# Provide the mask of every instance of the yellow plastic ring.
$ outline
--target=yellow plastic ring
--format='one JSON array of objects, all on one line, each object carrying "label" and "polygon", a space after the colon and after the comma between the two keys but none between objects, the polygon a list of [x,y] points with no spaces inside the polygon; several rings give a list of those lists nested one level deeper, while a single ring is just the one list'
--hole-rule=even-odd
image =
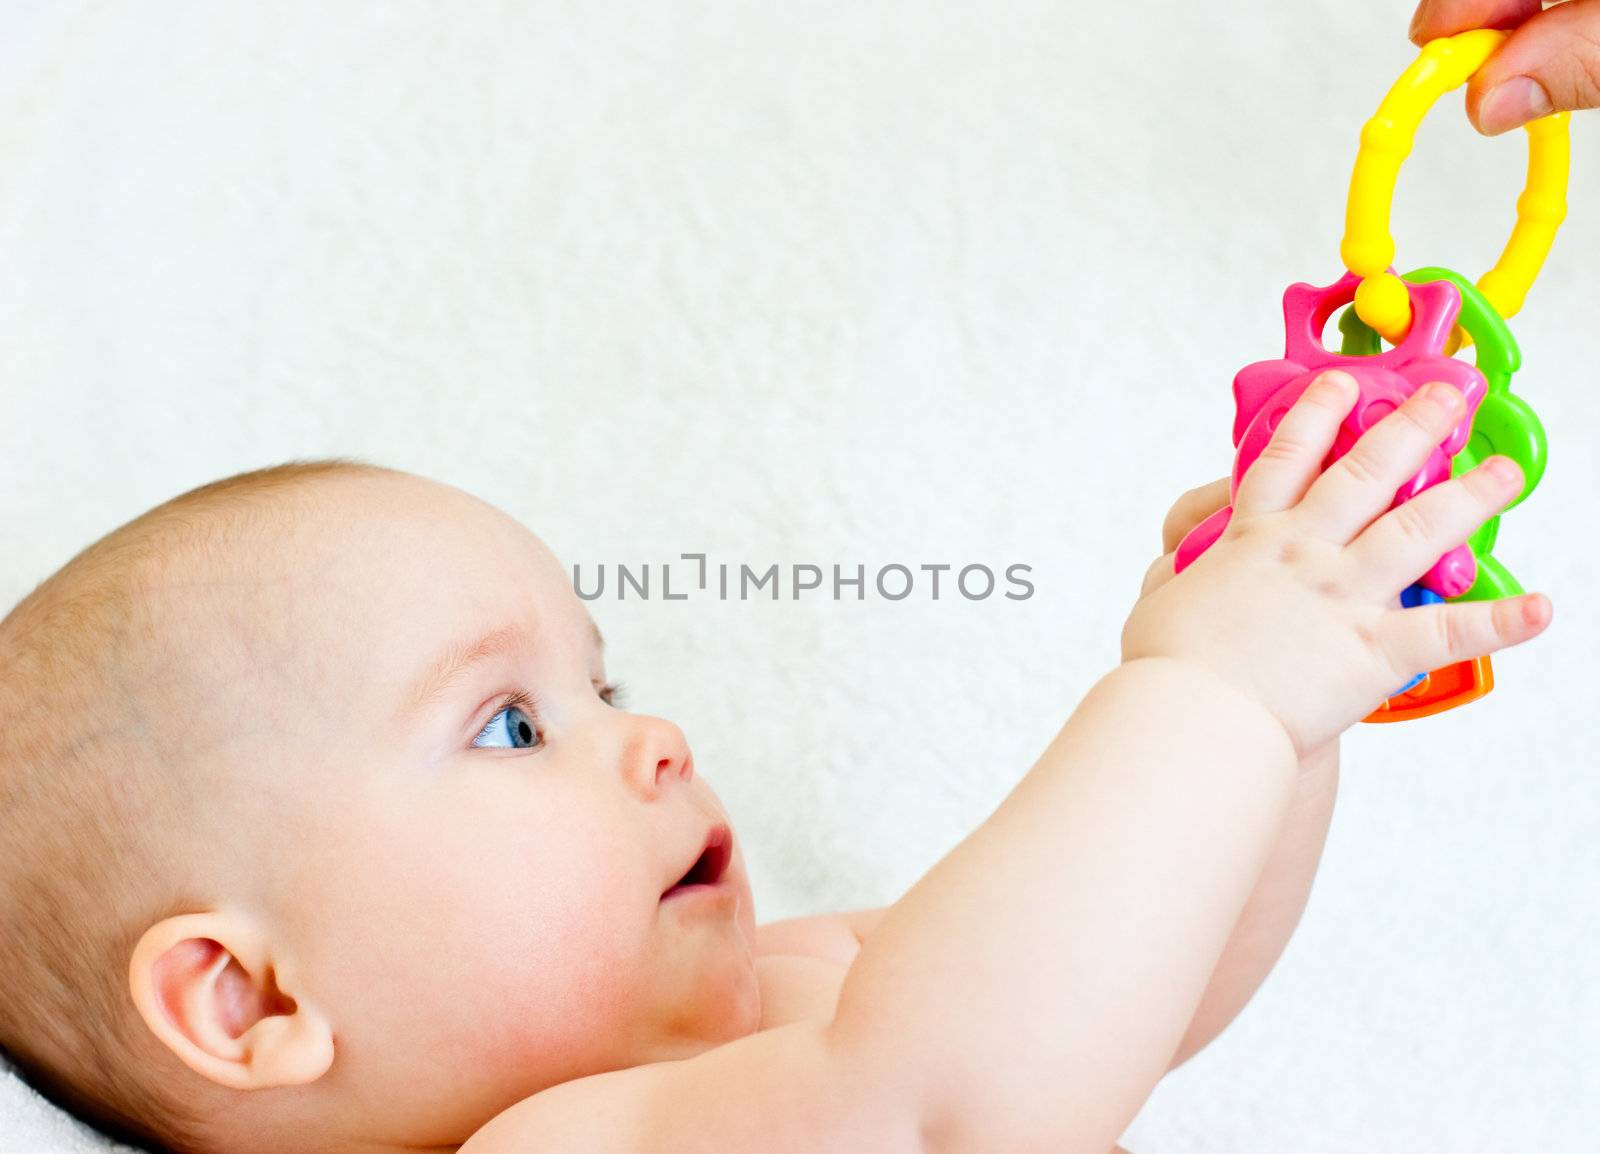
[{"label": "yellow plastic ring", "polygon": [[[1422,118],[1442,94],[1466,83],[1508,36],[1505,31],[1478,29],[1431,41],[1385,96],[1375,115],[1364,125],[1350,185],[1341,255],[1347,270],[1363,278],[1354,300],[1357,316],[1393,344],[1403,338],[1411,323],[1409,296],[1403,282],[1387,271],[1394,261],[1395,246],[1390,230],[1390,215],[1399,167],[1409,153]],[[1565,216],[1570,154],[1568,114],[1560,111],[1527,124],[1529,146],[1527,178],[1512,233],[1496,265],[1477,282],[1479,288],[1503,318],[1518,312],[1552,245],[1556,231]]]}]

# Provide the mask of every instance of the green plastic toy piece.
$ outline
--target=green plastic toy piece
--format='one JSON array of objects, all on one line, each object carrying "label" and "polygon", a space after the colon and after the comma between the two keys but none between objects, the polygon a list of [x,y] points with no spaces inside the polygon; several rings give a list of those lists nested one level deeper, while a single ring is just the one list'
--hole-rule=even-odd
[{"label": "green plastic toy piece", "polygon": [[[1507,509],[1525,500],[1538,484],[1546,469],[1548,448],[1544,428],[1530,406],[1509,389],[1510,378],[1521,366],[1520,350],[1507,325],[1474,284],[1456,272],[1439,267],[1425,267],[1403,275],[1403,279],[1416,284],[1445,279],[1455,284],[1461,294],[1460,326],[1471,336],[1476,355],[1475,365],[1485,378],[1488,390],[1475,415],[1469,441],[1452,462],[1452,476],[1462,475],[1494,453],[1516,460],[1524,474],[1524,488]],[[1497,540],[1500,516],[1491,517],[1468,541],[1476,558],[1478,575],[1471,588],[1451,601],[1486,600],[1522,594],[1523,588],[1492,552]],[[1360,320],[1351,307],[1339,319],[1343,355],[1376,355],[1383,348],[1378,334]]]}]

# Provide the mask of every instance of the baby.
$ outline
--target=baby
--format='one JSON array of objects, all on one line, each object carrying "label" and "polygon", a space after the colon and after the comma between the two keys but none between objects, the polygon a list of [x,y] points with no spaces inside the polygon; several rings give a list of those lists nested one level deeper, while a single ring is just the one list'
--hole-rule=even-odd
[{"label": "baby", "polygon": [[[1462,414],[1458,392],[1426,388],[1320,473],[1355,390],[1348,376],[1328,373],[1289,414],[1240,487],[1228,531],[1181,576],[1161,557],[1122,632],[1123,662],[1099,680],[999,809],[888,909],[757,925],[740,842],[675,724],[620,709],[594,625],[556,558],[517,522],[459,491],[385,469],[339,462],[292,465],[219,481],[156,508],[83,551],[15,608],[0,628],[0,1041],[36,1086],[116,1135],[174,1151],[718,1154],[1108,1154],[1164,1072],[1220,1032],[1260,983],[1301,911],[1328,821],[1339,735],[1414,673],[1526,641],[1550,620],[1543,596],[1398,609],[1397,593],[1520,491],[1517,467],[1498,457],[1388,513],[1392,495]],[[1167,548],[1229,498],[1225,479],[1180,500],[1164,529]]]}]

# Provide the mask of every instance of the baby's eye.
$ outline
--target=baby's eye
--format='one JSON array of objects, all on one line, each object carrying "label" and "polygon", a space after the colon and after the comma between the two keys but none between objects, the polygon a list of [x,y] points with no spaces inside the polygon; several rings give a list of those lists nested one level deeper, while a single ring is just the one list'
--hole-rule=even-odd
[{"label": "baby's eye", "polygon": [[524,709],[514,704],[497,711],[472,742],[473,747],[500,748],[533,748],[542,743],[542,738],[534,721]]}]

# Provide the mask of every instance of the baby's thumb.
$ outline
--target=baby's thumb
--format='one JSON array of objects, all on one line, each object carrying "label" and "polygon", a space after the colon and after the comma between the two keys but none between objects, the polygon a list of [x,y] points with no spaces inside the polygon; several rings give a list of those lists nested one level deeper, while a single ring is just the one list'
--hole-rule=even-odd
[{"label": "baby's thumb", "polygon": [[1507,131],[1553,111],[1585,109],[1600,106],[1600,0],[1569,0],[1530,19],[1520,26],[1477,74],[1468,89],[1468,114],[1479,131],[1491,136]]}]

